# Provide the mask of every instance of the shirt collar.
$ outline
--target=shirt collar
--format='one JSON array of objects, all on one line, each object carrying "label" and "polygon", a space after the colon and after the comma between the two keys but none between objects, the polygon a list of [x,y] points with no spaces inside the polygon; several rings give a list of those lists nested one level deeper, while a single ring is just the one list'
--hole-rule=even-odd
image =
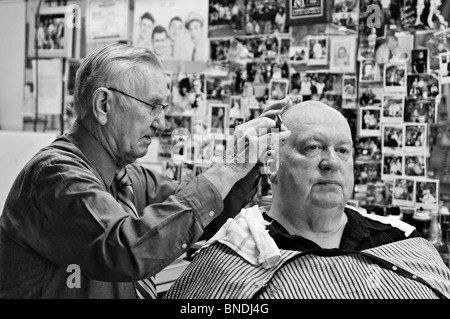
[{"label": "shirt collar", "polygon": [[96,169],[102,178],[107,188],[111,187],[115,174],[119,169],[111,155],[106,150],[94,136],[77,121],[72,126],[66,135],[66,136],[86,157],[89,161]]},{"label": "shirt collar", "polygon": [[[357,211],[346,207],[344,211],[347,215],[348,221],[344,229],[340,245],[340,249],[347,250],[353,250],[366,238],[370,237],[371,233],[371,230],[378,231],[389,229],[390,225],[379,223],[372,223],[368,221]],[[268,227],[269,233],[274,239],[279,247],[282,249],[299,250],[299,251],[317,248],[321,248],[317,244],[303,237],[295,235],[291,235],[281,224],[269,216],[263,211],[264,219],[271,223]]]}]

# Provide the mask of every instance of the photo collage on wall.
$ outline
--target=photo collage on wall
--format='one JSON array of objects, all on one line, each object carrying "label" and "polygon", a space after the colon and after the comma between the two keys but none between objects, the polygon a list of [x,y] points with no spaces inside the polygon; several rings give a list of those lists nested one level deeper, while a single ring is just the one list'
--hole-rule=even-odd
[{"label": "photo collage on wall", "polygon": [[[441,96],[441,83],[450,83],[450,34],[447,21],[439,16],[439,11],[431,12],[427,3],[425,12],[419,11],[411,0],[345,0],[317,1],[313,5],[306,1],[268,0],[263,1],[245,0],[175,0],[168,2],[160,0],[137,0],[135,10],[135,41],[145,38],[140,33],[145,17],[152,16],[148,27],[154,35],[157,24],[165,28],[167,37],[162,61],[169,65],[174,61],[204,63],[205,67],[200,72],[185,72],[190,68],[182,67],[167,72],[167,80],[170,91],[170,109],[166,115],[166,130],[160,133],[159,156],[171,177],[179,181],[184,176],[192,177],[205,170],[213,163],[221,160],[227,141],[237,126],[259,116],[267,105],[288,96],[296,103],[309,100],[320,101],[340,111],[348,120],[354,140],[355,180],[354,200],[361,205],[398,205],[402,207],[437,207],[439,182],[428,175],[430,125],[436,123]],[[371,19],[370,4],[378,5],[381,10],[379,19]],[[435,199],[434,204],[422,199],[429,190]],[[415,192],[404,199],[400,188]],[[157,40],[145,44],[156,51]],[[202,50],[206,57],[196,53],[196,48]],[[181,49],[178,43],[187,43]]]}]

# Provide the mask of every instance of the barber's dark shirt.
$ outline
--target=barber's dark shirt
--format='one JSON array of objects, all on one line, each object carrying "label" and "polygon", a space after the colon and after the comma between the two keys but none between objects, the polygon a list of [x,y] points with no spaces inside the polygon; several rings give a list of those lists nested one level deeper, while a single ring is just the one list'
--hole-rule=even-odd
[{"label": "barber's dark shirt", "polygon": [[199,239],[205,227],[224,210],[230,214],[218,217],[223,220],[236,214],[247,202],[252,191],[257,174],[251,173],[234,187],[224,201],[216,188],[204,177],[200,175],[190,182],[178,184],[162,175],[138,165],[127,166],[135,191],[135,205],[140,213],[140,218],[129,215],[116,200],[117,189],[113,179],[118,168],[110,155],[81,125],[76,122],[69,132],[35,155],[19,174],[13,185],[0,218],[0,298],[136,298],[132,282],[156,274],[171,263]]},{"label": "barber's dark shirt", "polygon": [[[408,238],[420,237],[420,234],[415,230],[406,238],[404,231],[390,225],[382,223],[378,221],[365,218],[359,213],[350,209],[345,209],[348,220],[343,233],[339,249],[346,251],[360,251],[366,249],[375,247]],[[320,249],[321,247],[312,241],[303,237],[295,235],[290,235],[284,227],[265,213],[263,213],[264,218],[272,223],[268,227],[269,233],[273,238],[279,248],[287,250],[304,251],[315,249]]]}]

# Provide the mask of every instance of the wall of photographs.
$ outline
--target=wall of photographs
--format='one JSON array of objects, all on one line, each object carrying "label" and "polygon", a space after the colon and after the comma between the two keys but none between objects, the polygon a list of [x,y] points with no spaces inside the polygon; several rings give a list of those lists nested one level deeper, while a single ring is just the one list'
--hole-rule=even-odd
[{"label": "wall of photographs", "polygon": [[[205,68],[199,72],[187,73],[171,69],[166,71],[170,94],[171,108],[166,117],[166,130],[159,135],[158,157],[163,163],[163,172],[175,180],[196,176],[222,157],[227,138],[236,126],[257,117],[267,105],[288,95],[295,101],[318,100],[342,112],[347,118],[351,127],[355,143],[355,189],[353,202],[358,205],[370,205],[384,207],[394,205],[406,210],[437,208],[440,200],[440,180],[429,167],[431,147],[431,133],[440,120],[439,108],[445,108],[446,95],[441,92],[444,84],[450,83],[450,32],[447,21],[442,17],[440,1],[426,1],[423,9],[420,1],[396,0],[387,1],[351,0],[318,1],[314,2],[302,1],[268,0],[262,1],[224,0],[197,1],[187,4],[188,10],[171,0],[172,8],[155,1],[136,1],[135,14],[135,30],[139,30],[142,17],[151,12],[154,18],[153,30],[167,30],[165,48],[155,42],[149,44],[169,66],[175,60],[196,61],[205,63]],[[260,196],[270,195],[270,183],[263,177]],[[205,54],[196,56],[194,52],[195,40]],[[379,6],[378,17],[368,8],[372,3]],[[201,30],[191,31],[191,21],[197,21]],[[196,32],[201,32],[206,42],[196,39]]]},{"label": "wall of photographs", "polygon": [[[129,42],[152,49],[164,62],[171,106],[166,116],[166,128],[151,145],[150,156],[143,159],[144,164],[150,165],[177,181],[194,177],[222,158],[227,138],[231,136],[235,127],[260,115],[266,106],[289,95],[293,101],[318,100],[340,111],[346,116],[352,130],[355,148],[355,185],[353,202],[357,205],[387,207],[394,204],[404,209],[437,208],[440,200],[450,203],[450,133],[446,101],[450,96],[450,33],[447,18],[450,14],[450,3],[433,0],[321,0],[315,1],[271,0],[134,0]],[[104,14],[101,0],[79,2],[88,27],[81,49],[82,56],[129,30],[128,12],[130,0],[108,0],[110,13]],[[270,182],[263,176],[257,200],[270,194]],[[114,30],[108,27],[112,19],[119,19]],[[446,175],[442,173],[443,166],[448,168]],[[122,26],[122,33],[115,30]]]}]

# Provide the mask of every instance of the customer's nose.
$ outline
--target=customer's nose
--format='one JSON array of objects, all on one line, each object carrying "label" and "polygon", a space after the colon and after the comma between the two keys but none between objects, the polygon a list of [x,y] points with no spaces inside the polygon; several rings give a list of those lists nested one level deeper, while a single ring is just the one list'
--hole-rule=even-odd
[{"label": "customer's nose", "polygon": [[333,147],[329,147],[323,150],[321,160],[319,165],[321,169],[326,170],[335,170],[339,169],[340,165],[340,162],[335,150]]}]

